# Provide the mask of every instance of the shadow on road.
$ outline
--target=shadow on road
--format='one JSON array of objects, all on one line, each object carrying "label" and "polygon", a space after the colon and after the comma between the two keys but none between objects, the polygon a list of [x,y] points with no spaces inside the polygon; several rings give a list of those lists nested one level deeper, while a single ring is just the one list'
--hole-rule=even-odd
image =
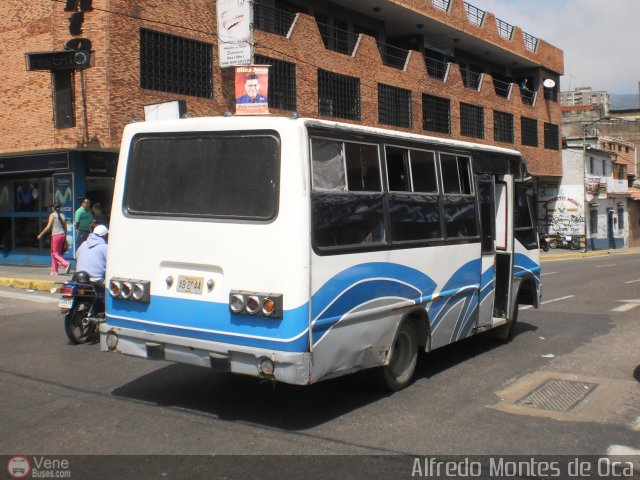
[{"label": "shadow on road", "polygon": [[[178,364],[171,364],[139,378],[114,390],[112,394],[120,397],[147,402],[163,406],[176,407],[215,416],[224,420],[248,422],[274,428],[294,431],[310,429],[391,395],[392,394],[369,385],[366,371],[302,387],[265,381],[251,377],[217,373],[207,368]],[[462,362],[502,346],[503,342],[483,334],[421,356],[415,378],[431,378]],[[518,322],[516,335],[536,329],[533,325]]]}]

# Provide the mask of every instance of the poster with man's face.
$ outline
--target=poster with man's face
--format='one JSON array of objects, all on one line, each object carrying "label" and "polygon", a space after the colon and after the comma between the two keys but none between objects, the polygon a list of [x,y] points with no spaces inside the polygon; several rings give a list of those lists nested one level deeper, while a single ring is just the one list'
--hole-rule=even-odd
[{"label": "poster with man's face", "polygon": [[236,115],[259,115],[268,114],[268,76],[269,66],[261,65],[235,66],[235,93]]}]

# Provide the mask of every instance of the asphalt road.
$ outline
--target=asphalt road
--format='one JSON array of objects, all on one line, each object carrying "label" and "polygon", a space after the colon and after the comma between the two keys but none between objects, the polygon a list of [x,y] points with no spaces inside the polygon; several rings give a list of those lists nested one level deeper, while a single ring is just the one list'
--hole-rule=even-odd
[{"label": "asphalt road", "polygon": [[[421,356],[414,385],[392,395],[369,387],[362,375],[353,375],[303,388],[262,382],[256,379],[217,374],[205,368],[149,361],[100,352],[97,344],[73,346],[65,338],[53,296],[8,288],[0,289],[0,455],[132,455],[272,455],[276,454],[347,455],[588,455],[605,456],[619,453],[640,456],[640,253],[543,262],[543,308],[521,310],[515,338],[509,345],[482,335]],[[566,413],[520,405],[518,401],[550,380],[596,386],[594,390]]]}]

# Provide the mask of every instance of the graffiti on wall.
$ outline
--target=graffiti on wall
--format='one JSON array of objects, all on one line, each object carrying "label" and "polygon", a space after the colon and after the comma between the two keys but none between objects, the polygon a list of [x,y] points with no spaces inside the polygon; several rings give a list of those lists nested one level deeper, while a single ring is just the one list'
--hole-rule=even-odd
[{"label": "graffiti on wall", "polygon": [[561,190],[556,186],[542,187],[539,192],[540,215],[539,222],[541,230],[546,233],[560,233],[568,235],[577,235],[583,233],[585,228],[585,223],[582,194],[582,191],[578,188],[573,189],[565,188]]}]

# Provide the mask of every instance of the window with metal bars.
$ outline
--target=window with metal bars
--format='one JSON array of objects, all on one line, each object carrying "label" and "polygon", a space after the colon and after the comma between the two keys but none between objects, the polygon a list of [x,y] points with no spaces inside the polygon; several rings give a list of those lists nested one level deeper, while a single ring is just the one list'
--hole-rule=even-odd
[{"label": "window with metal bars", "polygon": [[450,99],[424,94],[423,93],[422,98],[423,130],[441,133],[450,134],[451,130]]},{"label": "window with metal bars", "polygon": [[206,98],[213,98],[213,45],[197,41],[146,29],[140,29],[140,88]]},{"label": "window with metal bars", "polygon": [[508,113],[494,110],[494,140],[510,143],[514,143],[514,130],[513,115]]},{"label": "window with metal bars", "polygon": [[559,150],[559,132],[558,125],[553,124],[544,122],[544,147],[548,149]]},{"label": "window with metal bars", "polygon": [[597,234],[598,232],[598,211],[595,207],[591,207],[589,212],[590,220],[589,218],[590,232],[592,234]]},{"label": "window with metal bars", "polygon": [[355,120],[360,120],[360,79],[358,78],[339,74],[318,69],[318,110],[320,115],[325,115],[340,118]]},{"label": "window with metal bars", "polygon": [[275,6],[267,5],[260,1],[254,2],[254,24],[255,28],[273,33],[282,36],[287,35],[298,11],[303,11],[307,9],[297,7],[286,2],[276,0]]},{"label": "window with metal bars", "polygon": [[383,84],[378,84],[378,101],[379,123],[400,127],[410,128],[412,124],[411,111],[411,91]]},{"label": "window with metal bars", "polygon": [[538,143],[537,120],[525,117],[521,117],[521,140],[523,145],[538,147]]},{"label": "window with metal bars", "polygon": [[297,107],[296,100],[296,64],[259,55],[255,55],[255,63],[262,65],[270,65],[269,72],[269,90],[268,101],[269,107],[274,108],[291,111],[295,111]]},{"label": "window with metal bars", "polygon": [[476,138],[484,138],[484,107],[464,103],[460,103],[460,117],[461,135]]}]

